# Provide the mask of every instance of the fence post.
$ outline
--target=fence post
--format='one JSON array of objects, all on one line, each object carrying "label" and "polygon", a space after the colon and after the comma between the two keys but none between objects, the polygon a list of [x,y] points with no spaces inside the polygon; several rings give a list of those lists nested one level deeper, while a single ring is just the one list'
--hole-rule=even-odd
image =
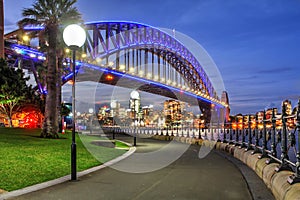
[{"label": "fence post", "polygon": [[223,143],[227,143],[227,132],[225,128],[225,123],[224,121],[223,130],[223,142],[222,140]]},{"label": "fence post", "polygon": [[244,116],[242,116],[242,131],[241,129],[242,133],[241,131],[242,135],[242,142],[240,148],[242,148],[246,147],[245,140],[245,131],[244,120]]},{"label": "fence post", "polygon": [[248,144],[246,150],[247,151],[254,149],[252,147],[252,140],[251,125],[251,115],[248,115]]},{"label": "fence post", "polygon": [[298,137],[297,140],[298,138],[298,148],[296,158],[297,158],[296,167],[295,173],[288,178],[288,182],[291,184],[295,183],[299,183],[300,181],[300,98],[298,101],[298,106],[296,120],[296,125]]},{"label": "fence post", "polygon": [[267,146],[266,133],[266,121],[267,123],[266,116],[266,112],[264,109],[263,114],[263,134],[262,132],[263,137],[262,135],[263,140],[262,145],[262,149],[261,151],[262,155],[258,157],[261,159],[261,158],[265,158],[268,157],[266,150]]},{"label": "fence post", "polygon": [[228,128],[229,134],[229,144],[233,144],[233,132],[232,123],[233,122],[229,123],[229,130]]},{"label": "fence post", "polygon": [[282,122],[282,129],[281,146],[281,152],[282,150],[281,157],[281,165],[275,169],[277,172],[283,170],[292,170],[288,163],[285,161],[289,159],[287,149],[287,138],[286,121],[286,105],[283,101],[282,103],[282,114],[281,118]]},{"label": "fence post", "polygon": [[[271,142],[271,155],[276,158],[277,158],[276,143],[276,123],[275,112],[275,108],[273,108],[272,111],[272,120],[271,118],[272,123],[272,127]],[[267,162],[267,164],[269,164],[273,162],[277,162],[272,158],[270,158]]]},{"label": "fence post", "polygon": [[211,139],[209,140],[214,141],[214,135],[213,122],[211,122],[210,131],[211,136],[210,134],[211,138]]},{"label": "fence post", "polygon": [[238,120],[236,116],[235,120],[236,124],[235,135],[235,146],[238,146],[239,145],[238,141],[239,143],[239,133],[238,124]]},{"label": "fence post", "polygon": [[216,132],[217,130],[217,142],[221,142],[221,138],[222,130],[221,131],[218,124],[217,128]]},{"label": "fence post", "polygon": [[254,129],[255,135],[255,147],[253,152],[252,153],[252,154],[259,153],[261,152],[258,147],[259,145],[258,129],[258,116],[256,113],[255,118],[255,131]]},{"label": "fence post", "polygon": [[200,123],[199,121],[198,128],[198,139],[202,139],[201,134],[201,128]]}]

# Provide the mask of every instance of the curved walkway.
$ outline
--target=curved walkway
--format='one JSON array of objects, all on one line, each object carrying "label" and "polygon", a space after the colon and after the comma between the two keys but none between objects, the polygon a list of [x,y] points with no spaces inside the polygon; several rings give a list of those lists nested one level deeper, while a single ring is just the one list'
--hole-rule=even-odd
[{"label": "curved walkway", "polygon": [[[222,199],[239,199],[248,200],[253,199],[251,193],[248,188],[248,185],[240,171],[233,163],[214,151],[211,151],[205,158],[199,159],[198,154],[200,146],[196,145],[191,145],[185,153],[177,160],[166,167],[156,171],[147,173],[131,173],[118,171],[110,167],[99,170],[80,177],[79,181],[73,182],[69,181],[14,198],[15,199],[56,199],[70,199],[74,200],[79,199],[105,199],[119,200],[129,199],[127,200],[138,199],[144,200],[151,199]],[[143,138],[145,139],[138,138],[138,144],[136,153],[151,152],[159,149],[166,145],[167,142]],[[117,163],[119,164],[130,161],[131,156]]]}]

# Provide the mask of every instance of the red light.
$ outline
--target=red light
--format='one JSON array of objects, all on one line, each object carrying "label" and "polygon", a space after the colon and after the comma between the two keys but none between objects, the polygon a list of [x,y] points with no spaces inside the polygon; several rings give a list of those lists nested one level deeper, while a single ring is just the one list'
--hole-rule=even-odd
[{"label": "red light", "polygon": [[108,74],[106,77],[106,80],[110,81],[114,79],[113,75]]}]

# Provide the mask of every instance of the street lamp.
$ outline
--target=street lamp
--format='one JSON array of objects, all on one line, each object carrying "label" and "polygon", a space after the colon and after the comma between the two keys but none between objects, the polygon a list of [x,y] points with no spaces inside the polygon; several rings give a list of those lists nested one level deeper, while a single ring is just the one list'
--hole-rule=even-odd
[{"label": "street lamp", "polygon": [[92,130],[93,120],[93,112],[94,112],[93,108],[89,108],[89,113],[91,114],[90,119],[90,134],[92,134]]},{"label": "street lamp", "polygon": [[139,103],[140,97],[139,93],[135,90],[130,93],[130,98],[132,102],[133,100],[134,121],[134,146],[136,146],[136,115],[139,111],[139,105],[140,107]]},{"label": "street lamp", "polygon": [[75,130],[75,116],[76,118],[75,109],[75,75],[76,75],[75,71],[76,63],[75,65],[76,58],[75,60],[76,54],[76,50],[77,50],[81,47],[82,47],[85,42],[86,38],[86,33],[84,29],[80,26],[76,24],[71,24],[66,27],[63,32],[63,39],[65,43],[73,52],[73,57],[72,64],[73,62],[72,69],[73,76],[72,78],[73,82],[72,89],[72,112],[73,116],[72,125],[72,134],[71,155],[71,180],[77,180],[76,153]]}]

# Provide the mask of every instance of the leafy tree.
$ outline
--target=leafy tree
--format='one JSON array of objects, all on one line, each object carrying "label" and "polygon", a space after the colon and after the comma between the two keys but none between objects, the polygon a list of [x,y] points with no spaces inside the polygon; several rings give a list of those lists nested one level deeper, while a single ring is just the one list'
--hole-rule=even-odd
[{"label": "leafy tree", "polygon": [[78,1],[74,0],[36,0],[32,8],[24,9],[22,14],[24,18],[19,22],[19,26],[23,27],[27,25],[44,26],[44,30],[42,34],[45,40],[48,45],[46,45],[47,55],[47,77],[46,75],[47,90],[45,110],[45,117],[43,125],[43,129],[41,135],[42,137],[53,138],[58,138],[58,108],[57,87],[62,87],[56,74],[60,74],[60,66],[58,65],[59,57],[58,53],[62,51],[59,49],[63,47],[58,44],[61,44],[61,29],[63,24],[78,22],[81,16],[74,4]]},{"label": "leafy tree", "polygon": [[3,59],[0,59],[0,114],[6,116],[9,122],[10,127],[13,127],[12,120],[12,116],[22,108],[25,104],[29,104],[36,105],[41,111],[43,104],[40,99],[35,93],[31,86],[28,86],[25,82],[29,80],[30,77],[24,78],[24,72],[20,69],[16,69],[8,67],[6,63]]}]

